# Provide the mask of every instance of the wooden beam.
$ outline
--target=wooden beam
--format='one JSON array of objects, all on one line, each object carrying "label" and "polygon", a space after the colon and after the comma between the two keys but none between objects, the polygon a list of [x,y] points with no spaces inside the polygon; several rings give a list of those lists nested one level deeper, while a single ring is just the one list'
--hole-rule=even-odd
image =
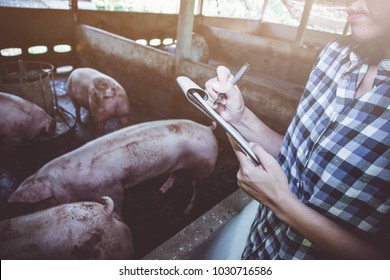
[{"label": "wooden beam", "polygon": [[204,1],[203,0],[199,0],[198,5],[199,15],[202,16],[203,12],[203,5]]},{"label": "wooden beam", "polygon": [[194,22],[194,14],[195,0],[181,0],[180,5],[177,34],[177,40],[176,57],[178,62],[181,59],[190,59],[191,50],[192,34]]},{"label": "wooden beam", "polygon": [[348,34],[349,29],[350,25],[349,25],[348,21],[347,21],[344,27],[343,34],[344,36]]},{"label": "wooden beam", "polygon": [[69,0],[69,5],[71,8],[71,10],[76,11],[78,10],[78,0]]},{"label": "wooden beam", "polygon": [[305,3],[304,10],[302,15],[300,24],[296,37],[296,43],[300,46],[302,46],[304,41],[304,37],[306,29],[310,16],[311,11],[314,1],[315,0],[306,0]]},{"label": "wooden beam", "polygon": [[78,22],[78,0],[69,0],[70,2],[71,9],[73,14],[73,20],[75,23]]}]

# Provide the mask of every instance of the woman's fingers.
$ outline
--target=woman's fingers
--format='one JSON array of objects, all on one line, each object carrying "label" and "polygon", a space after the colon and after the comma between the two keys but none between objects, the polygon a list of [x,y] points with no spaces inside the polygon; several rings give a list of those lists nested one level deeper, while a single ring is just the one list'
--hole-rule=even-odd
[{"label": "woman's fingers", "polygon": [[274,168],[275,164],[279,165],[274,157],[267,152],[259,145],[255,143],[252,142],[248,144],[253,152],[254,152],[261,164],[264,169],[264,170],[268,171]]},{"label": "woman's fingers", "polygon": [[206,89],[207,92],[210,98],[214,100],[217,98],[218,94],[214,89],[216,83],[219,83],[216,77],[207,81],[205,85]]},{"label": "woman's fingers", "polygon": [[217,69],[217,77],[219,82],[221,83],[225,83],[229,81],[233,78],[230,71],[227,67],[223,66],[218,66]]}]

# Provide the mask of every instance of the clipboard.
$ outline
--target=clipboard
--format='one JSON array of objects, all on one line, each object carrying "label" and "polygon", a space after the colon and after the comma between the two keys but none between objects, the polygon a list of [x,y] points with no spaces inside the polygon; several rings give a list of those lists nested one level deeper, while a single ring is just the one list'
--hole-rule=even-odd
[{"label": "clipboard", "polygon": [[234,141],[239,148],[249,157],[256,166],[260,165],[260,162],[249,146],[249,144],[243,136],[229,123],[222,118],[206,101],[208,97],[207,92],[201,88],[194,82],[186,76],[177,76],[177,82],[188,100],[195,106],[205,114],[220,125]]}]

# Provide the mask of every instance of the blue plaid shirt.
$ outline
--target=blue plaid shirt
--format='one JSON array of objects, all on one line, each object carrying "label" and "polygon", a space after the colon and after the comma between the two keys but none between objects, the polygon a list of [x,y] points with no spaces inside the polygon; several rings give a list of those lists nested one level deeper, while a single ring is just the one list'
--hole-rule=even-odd
[{"label": "blue plaid shirt", "polygon": [[[285,136],[278,159],[288,178],[290,189],[303,203],[369,242],[389,252],[390,224],[390,87],[390,59],[380,61],[373,89],[359,97],[355,98],[357,89],[369,67],[366,57],[370,57],[369,49],[355,42],[349,36],[332,41],[322,52],[313,68],[296,113]],[[288,225],[280,221],[272,211],[260,204],[257,215],[253,223],[242,258],[247,259],[324,259],[331,258],[315,248],[311,242]]]}]

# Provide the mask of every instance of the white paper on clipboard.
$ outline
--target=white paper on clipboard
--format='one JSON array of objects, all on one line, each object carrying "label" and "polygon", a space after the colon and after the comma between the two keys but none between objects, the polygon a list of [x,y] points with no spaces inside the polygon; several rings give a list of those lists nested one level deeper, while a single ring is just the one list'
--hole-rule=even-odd
[{"label": "white paper on clipboard", "polygon": [[248,143],[242,135],[229,123],[222,118],[203,98],[207,93],[189,78],[184,76],[177,77],[177,82],[181,88],[187,99],[194,105],[204,113],[219,124],[230,136],[236,143],[245,154],[250,157],[254,164],[260,165],[260,163],[256,156],[250,148]]}]

